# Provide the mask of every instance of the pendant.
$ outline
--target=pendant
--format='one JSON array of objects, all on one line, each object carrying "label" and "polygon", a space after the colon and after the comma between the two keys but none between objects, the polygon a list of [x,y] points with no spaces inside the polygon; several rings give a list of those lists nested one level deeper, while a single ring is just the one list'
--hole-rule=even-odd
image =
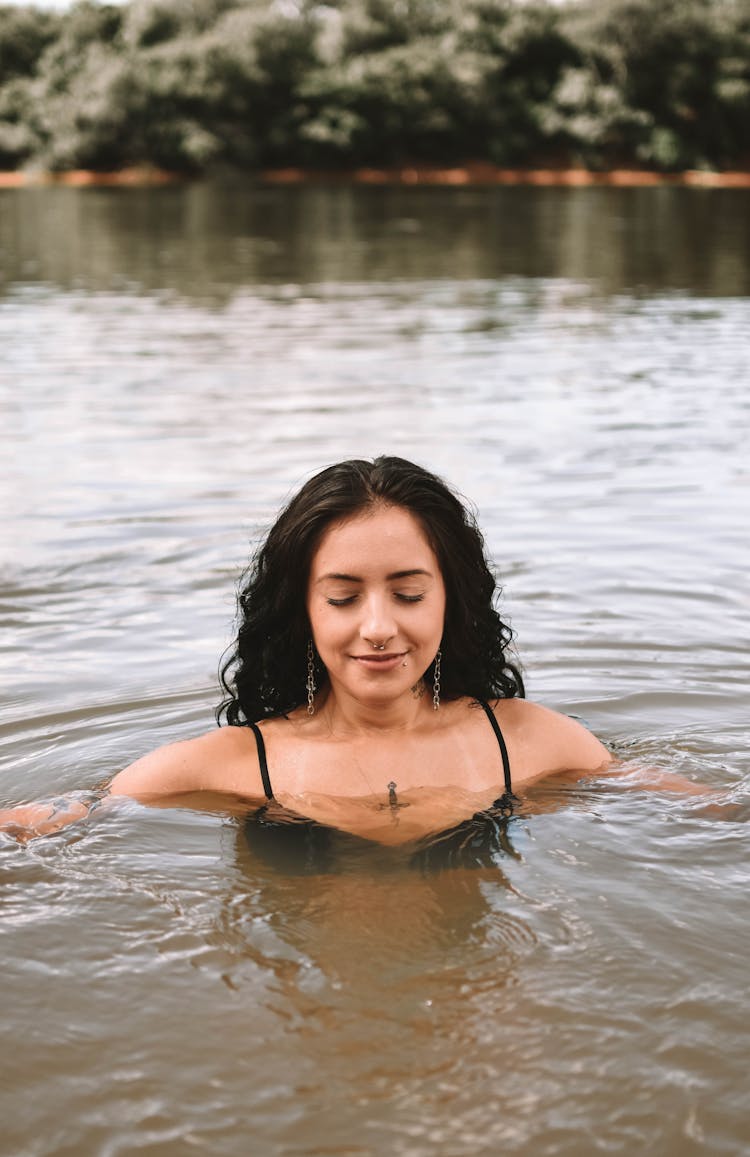
[{"label": "pendant", "polygon": [[397,820],[397,814],[399,810],[411,806],[408,802],[402,803],[398,801],[396,790],[397,784],[392,780],[387,786],[389,795],[387,803],[377,803],[377,810],[381,810],[389,809],[394,820]]},{"label": "pendant", "polygon": [[392,780],[388,785],[389,799],[388,803],[391,809],[396,810],[400,808],[404,808],[410,805],[407,803],[399,803],[396,792],[396,783]]}]

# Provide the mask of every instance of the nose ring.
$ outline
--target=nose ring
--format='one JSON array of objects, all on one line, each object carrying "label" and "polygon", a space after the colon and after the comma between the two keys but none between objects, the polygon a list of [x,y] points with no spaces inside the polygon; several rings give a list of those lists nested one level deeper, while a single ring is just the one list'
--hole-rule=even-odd
[{"label": "nose ring", "polygon": [[371,644],[373,648],[374,649],[378,651],[383,651],[385,648],[386,643],[378,644],[377,644],[373,642]]}]

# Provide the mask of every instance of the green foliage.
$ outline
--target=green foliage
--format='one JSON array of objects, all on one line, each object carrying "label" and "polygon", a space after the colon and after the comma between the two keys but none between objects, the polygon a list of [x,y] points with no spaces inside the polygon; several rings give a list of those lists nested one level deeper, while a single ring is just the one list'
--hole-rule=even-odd
[{"label": "green foliage", "polygon": [[485,45],[482,89],[480,93],[479,111],[484,110],[488,159],[499,164],[515,164],[548,159],[556,150],[556,137],[545,128],[544,111],[564,69],[575,59],[575,53],[560,31],[558,11],[544,4],[531,4],[521,7],[496,0],[485,0],[477,6],[479,20],[476,33],[477,43]]},{"label": "green foliage", "polygon": [[[737,162],[748,146],[750,59],[748,35],[750,4],[747,0],[661,0],[657,6],[646,0],[601,0],[598,5],[580,4],[566,11],[562,23],[579,52],[579,67],[586,76],[582,103],[570,102],[570,85],[555,98],[561,125],[571,144],[585,155],[633,160],[660,169],[720,166]],[[577,119],[583,111],[589,121]]]},{"label": "green foliage", "polygon": [[39,144],[38,139],[33,130],[33,103],[30,84],[24,79],[15,78],[0,88],[0,168],[12,169],[21,165],[34,156]]},{"label": "green foliage", "polygon": [[220,163],[252,168],[265,165],[351,166],[487,160],[502,164],[644,165],[663,170],[686,167],[730,167],[750,163],[750,0],[575,0],[563,6],[537,0],[132,0],[123,6],[80,0],[66,13],[0,6],[0,166],[111,168],[144,162],[189,173]]},{"label": "green foliage", "polygon": [[34,73],[39,57],[45,49],[60,33],[60,18],[48,12],[43,12],[30,7],[19,8],[0,5],[0,90],[13,78],[19,76],[28,76]]}]

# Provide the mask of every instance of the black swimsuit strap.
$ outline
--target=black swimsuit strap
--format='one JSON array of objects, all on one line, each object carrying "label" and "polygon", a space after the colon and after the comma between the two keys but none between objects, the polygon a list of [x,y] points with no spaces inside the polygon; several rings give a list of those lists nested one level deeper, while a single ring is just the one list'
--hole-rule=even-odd
[{"label": "black swimsuit strap", "polygon": [[250,721],[249,725],[255,736],[257,746],[260,771],[264,790],[266,797],[270,800],[274,798],[270,780],[265,745],[262,734],[258,726],[254,723]]},{"label": "black swimsuit strap", "polygon": [[510,764],[506,743],[495,715],[492,709],[486,701],[479,699],[478,701],[485,712],[493,729],[499,745],[502,757],[505,787],[506,793],[513,795],[511,783]]}]

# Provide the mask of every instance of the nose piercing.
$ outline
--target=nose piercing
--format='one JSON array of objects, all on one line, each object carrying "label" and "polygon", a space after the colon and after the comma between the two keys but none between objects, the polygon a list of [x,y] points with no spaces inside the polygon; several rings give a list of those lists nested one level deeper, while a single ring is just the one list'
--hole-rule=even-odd
[{"label": "nose piercing", "polygon": [[383,651],[385,648],[386,643],[378,644],[377,644],[373,642],[371,644],[373,648],[374,649],[378,651]]}]

